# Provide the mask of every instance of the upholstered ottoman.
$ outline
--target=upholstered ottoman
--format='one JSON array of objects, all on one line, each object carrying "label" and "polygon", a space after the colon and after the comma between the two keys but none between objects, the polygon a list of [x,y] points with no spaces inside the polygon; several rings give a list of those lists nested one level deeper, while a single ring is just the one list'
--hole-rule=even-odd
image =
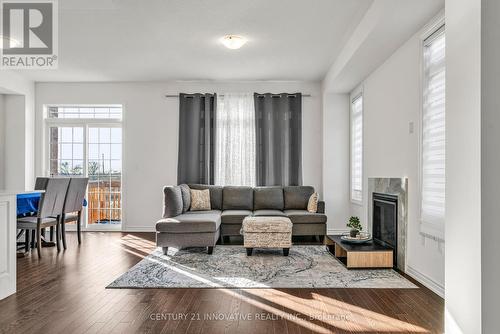
[{"label": "upholstered ottoman", "polygon": [[288,256],[289,250],[291,246],[292,227],[292,223],[289,218],[280,216],[249,216],[243,219],[241,233],[244,239],[244,246],[247,251],[247,255],[251,257],[254,248],[283,248],[283,252],[284,256]]}]

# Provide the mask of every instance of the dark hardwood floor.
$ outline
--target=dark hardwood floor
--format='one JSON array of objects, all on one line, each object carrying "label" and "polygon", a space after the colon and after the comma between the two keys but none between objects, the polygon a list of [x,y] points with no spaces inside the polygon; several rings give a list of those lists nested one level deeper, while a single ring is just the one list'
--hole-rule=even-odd
[{"label": "dark hardwood floor", "polygon": [[118,233],[88,232],[83,234],[82,246],[78,246],[75,233],[68,233],[68,249],[58,254],[55,248],[42,248],[43,259],[39,260],[35,252],[18,259],[18,293],[0,301],[0,333],[239,333],[406,333],[441,333],[443,329],[444,301],[425,287],[417,289],[248,289],[244,290],[228,289],[104,289],[108,284],[148,254],[154,247],[154,233]]}]

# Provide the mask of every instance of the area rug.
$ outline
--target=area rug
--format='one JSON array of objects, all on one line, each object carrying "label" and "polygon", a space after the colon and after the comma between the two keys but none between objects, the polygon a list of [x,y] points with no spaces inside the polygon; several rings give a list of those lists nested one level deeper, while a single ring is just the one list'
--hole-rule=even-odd
[{"label": "area rug", "polygon": [[178,250],[170,248],[167,255],[163,255],[161,249],[156,250],[110,284],[107,288],[418,288],[414,284],[392,269],[348,270],[326,250],[325,246],[292,246],[288,257],[283,256],[281,250],[254,249],[253,256],[247,256],[245,249],[241,246],[216,246],[212,255],[208,255],[205,248],[195,248]]}]

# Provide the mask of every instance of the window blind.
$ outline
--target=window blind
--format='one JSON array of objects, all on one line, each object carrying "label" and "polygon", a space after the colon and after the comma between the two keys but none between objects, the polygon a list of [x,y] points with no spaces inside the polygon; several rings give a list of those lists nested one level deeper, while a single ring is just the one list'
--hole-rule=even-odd
[{"label": "window blind", "polygon": [[422,121],[421,166],[421,232],[439,239],[444,240],[445,198],[445,40],[444,25],[424,41],[423,48],[423,104]]},{"label": "window blind", "polygon": [[363,119],[362,121],[363,113],[363,98],[361,94],[352,100],[351,105],[351,200],[354,201],[361,202],[362,198],[363,174],[362,176],[363,162]]}]

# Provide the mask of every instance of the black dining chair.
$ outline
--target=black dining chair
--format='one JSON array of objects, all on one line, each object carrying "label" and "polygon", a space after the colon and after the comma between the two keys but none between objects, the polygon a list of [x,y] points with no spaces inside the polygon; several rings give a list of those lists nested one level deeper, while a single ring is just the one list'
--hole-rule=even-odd
[{"label": "black dining chair", "polygon": [[[56,240],[57,250],[60,251],[59,234],[60,236],[60,221],[69,184],[70,179],[66,178],[49,178],[46,182],[46,186],[41,196],[39,203],[38,212],[36,216],[23,217],[17,219],[17,229],[25,230],[27,236],[31,230],[36,230],[36,242],[38,257],[41,258],[42,233],[42,229],[56,226]],[[29,249],[29,238],[26,236],[26,248]]]},{"label": "black dining chair", "polygon": [[83,207],[83,203],[85,196],[88,183],[88,178],[80,177],[72,177],[70,181],[62,212],[61,223],[62,241],[64,249],[66,249],[66,244],[65,223],[72,222],[76,222],[77,226],[77,230],[78,244],[81,244],[81,218]]}]

